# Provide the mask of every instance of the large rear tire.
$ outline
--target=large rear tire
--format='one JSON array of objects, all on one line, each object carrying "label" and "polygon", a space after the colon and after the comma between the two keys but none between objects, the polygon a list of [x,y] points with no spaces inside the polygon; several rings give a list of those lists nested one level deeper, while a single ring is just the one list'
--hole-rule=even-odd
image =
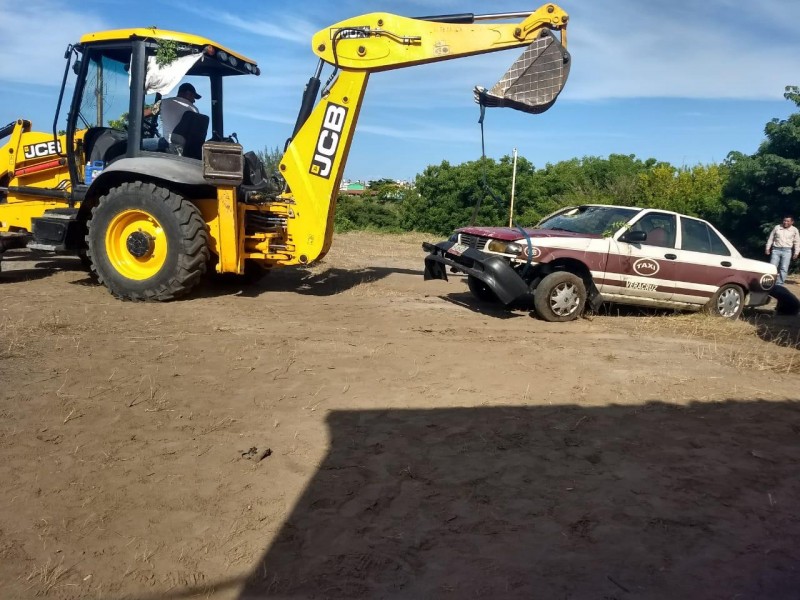
[{"label": "large rear tire", "polygon": [[88,223],[87,246],[91,267],[100,282],[107,286],[111,293],[122,299],[145,301],[165,301],[174,299],[186,294],[202,280],[209,257],[208,234],[202,217],[196,206],[176,193],[150,183],[136,181],[122,184],[102,196]]},{"label": "large rear tire", "polygon": [[576,319],[583,312],[587,296],[586,288],[582,279],[572,273],[564,271],[558,271],[545,276],[534,290],[534,306],[536,314],[543,320],[551,322],[564,322]]}]

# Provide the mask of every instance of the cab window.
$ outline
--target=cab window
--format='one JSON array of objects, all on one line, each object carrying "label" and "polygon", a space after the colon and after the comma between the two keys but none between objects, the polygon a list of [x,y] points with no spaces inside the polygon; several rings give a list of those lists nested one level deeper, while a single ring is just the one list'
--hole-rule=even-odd
[{"label": "cab window", "polygon": [[730,252],[727,247],[721,239],[705,222],[694,219],[683,217],[681,221],[682,244],[681,245],[683,250],[726,256],[730,256]]},{"label": "cab window", "polygon": [[651,212],[646,214],[631,226],[631,231],[642,231],[647,234],[647,238],[641,245],[655,246],[669,248],[674,248],[676,239],[676,216],[671,214],[655,212]]},{"label": "cab window", "polygon": [[79,115],[78,128],[104,127],[125,128],[127,121],[127,114],[129,107],[129,80],[127,64],[97,53],[91,53],[88,58],[89,66],[82,98]]}]

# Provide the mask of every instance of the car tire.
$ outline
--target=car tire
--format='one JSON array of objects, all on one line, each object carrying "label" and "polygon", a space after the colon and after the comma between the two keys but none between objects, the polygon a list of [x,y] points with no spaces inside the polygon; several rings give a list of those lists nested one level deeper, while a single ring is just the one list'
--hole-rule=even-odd
[{"label": "car tire", "polygon": [[705,311],[710,314],[724,318],[734,320],[739,318],[744,307],[745,299],[744,290],[739,286],[735,284],[726,284],[719,289],[705,307]]},{"label": "car tire", "polygon": [[112,294],[122,299],[145,301],[166,301],[184,295],[200,282],[205,273],[210,251],[205,223],[197,207],[180,195],[150,183],[134,181],[119,185],[100,198],[88,224],[87,251],[93,272]]},{"label": "car tire", "polygon": [[490,303],[497,303],[498,299],[495,293],[491,290],[487,284],[476,277],[468,274],[468,286],[471,293],[474,297],[483,302]]},{"label": "car tire", "polygon": [[586,287],[583,280],[575,274],[564,271],[558,271],[545,276],[534,290],[534,306],[536,314],[542,319],[549,322],[564,322],[576,319],[583,312],[587,297]]}]

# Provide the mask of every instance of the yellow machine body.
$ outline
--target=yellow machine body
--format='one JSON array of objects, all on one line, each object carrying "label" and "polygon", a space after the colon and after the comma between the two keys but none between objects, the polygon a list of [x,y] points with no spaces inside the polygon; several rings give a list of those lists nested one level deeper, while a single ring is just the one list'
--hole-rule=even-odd
[{"label": "yellow machine body", "polygon": [[[141,151],[142,142],[129,124],[127,153],[114,158],[94,182],[83,181],[82,167],[91,160],[87,150],[96,132],[105,133],[108,128],[103,121],[59,134],[32,131],[30,122],[20,119],[0,130],[0,175],[0,233],[33,233],[38,219],[53,227],[54,209],[71,209],[80,227],[88,228],[88,254],[95,265],[108,263],[116,274],[101,276],[114,294],[123,298],[165,300],[186,292],[194,283],[146,291],[142,282],[159,274],[162,266],[172,264],[162,256],[175,250],[164,225],[152,211],[126,208],[124,198],[112,200],[122,207],[106,221],[110,231],[91,233],[99,219],[91,220],[96,208],[136,186],[175,194],[178,204],[191,203],[204,224],[203,239],[209,264],[219,273],[245,274],[249,263],[265,269],[310,263],[324,256],[331,247],[336,199],[370,75],[377,72],[531,45],[543,31],[560,31],[561,45],[566,46],[567,14],[555,4],[546,4],[513,23],[455,22],[410,18],[379,12],[358,16],[327,27],[312,37],[312,49],[323,64],[333,65],[338,74],[298,126],[280,162],[279,172],[285,183],[284,189],[255,202],[242,201],[241,179],[216,180],[209,175],[211,150],[204,146],[203,164],[189,167],[186,160],[159,163],[152,155]],[[168,41],[182,55],[193,52],[201,57],[187,75],[208,76],[220,90],[223,75],[260,73],[254,61],[208,39],[190,34],[147,28],[89,33],[71,51],[84,53],[107,48],[101,58],[119,59],[115,44],[131,39],[134,47],[123,58],[131,61],[131,108],[141,106],[144,93],[133,88],[145,78],[136,79],[137,50],[135,40],[142,40],[142,52],[150,56]],[[74,68],[79,74],[76,96],[86,86],[87,70],[76,61]],[[178,165],[188,172],[178,181],[160,165]],[[222,106],[212,119],[222,123]],[[131,282],[131,293],[126,292],[126,280]],[[140,145],[131,151],[132,140]],[[140,118],[130,120],[138,127]],[[240,147],[228,144],[241,154]],[[127,247],[133,255],[124,256]]]}]

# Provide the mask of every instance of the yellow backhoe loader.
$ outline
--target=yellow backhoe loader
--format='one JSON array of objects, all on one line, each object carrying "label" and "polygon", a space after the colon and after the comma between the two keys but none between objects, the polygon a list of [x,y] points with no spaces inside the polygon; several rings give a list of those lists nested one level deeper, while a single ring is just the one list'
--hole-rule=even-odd
[{"label": "yellow backhoe loader", "polygon": [[[563,87],[571,64],[566,48],[567,13],[553,3],[529,12],[483,15],[463,14],[410,18],[378,12],[342,21],[314,34],[311,47],[320,60],[304,92],[297,120],[279,165],[279,176],[268,173],[253,152],[244,153],[234,136],[225,136],[223,86],[232,76],[261,74],[255,61],[203,37],[153,28],[106,31],[86,35],[66,50],[64,75],[52,132],[34,132],[31,122],[21,118],[0,129],[0,250],[18,247],[81,255],[98,279],[117,297],[132,300],[169,300],[188,293],[211,268],[219,273],[242,274],[285,266],[306,265],[324,256],[331,245],[336,198],[370,73],[514,48],[526,48],[507,74],[492,89],[476,88],[476,98],[486,106],[508,106],[536,113],[550,108]],[[159,138],[154,106],[182,80],[198,83],[198,89],[210,90],[211,117],[187,111],[168,139]],[[56,132],[69,83],[75,88],[67,112],[65,132]],[[320,79],[327,64],[334,69],[323,86]],[[112,122],[127,112],[127,123]]]}]

